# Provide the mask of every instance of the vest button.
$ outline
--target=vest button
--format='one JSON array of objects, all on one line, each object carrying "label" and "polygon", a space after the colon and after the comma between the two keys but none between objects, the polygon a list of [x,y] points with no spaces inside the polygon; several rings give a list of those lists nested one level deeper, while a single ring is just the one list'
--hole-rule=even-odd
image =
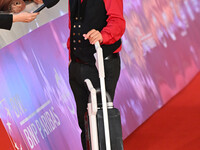
[{"label": "vest button", "polygon": [[76,43],[76,40],[73,40],[73,43]]},{"label": "vest button", "polygon": [[78,17],[75,17],[75,20],[78,20]]},{"label": "vest button", "polygon": [[73,37],[74,36],[77,34],[73,33]]},{"label": "vest button", "polygon": [[76,25],[74,25],[73,28],[76,28]]},{"label": "vest button", "polygon": [[78,28],[81,28],[81,25],[78,25]]},{"label": "vest button", "polygon": [[74,50],[76,50],[76,47],[74,47]]},{"label": "vest button", "polygon": [[81,40],[78,40],[78,43],[81,43]]}]

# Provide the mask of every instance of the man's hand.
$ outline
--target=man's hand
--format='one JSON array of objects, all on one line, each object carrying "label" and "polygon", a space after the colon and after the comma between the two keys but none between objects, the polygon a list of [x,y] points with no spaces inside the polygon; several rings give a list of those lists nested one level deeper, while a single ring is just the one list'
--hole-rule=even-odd
[{"label": "man's hand", "polygon": [[68,68],[69,67],[71,63],[71,59],[70,59],[68,64]]},{"label": "man's hand", "polygon": [[37,4],[43,4],[43,0],[32,0]]},{"label": "man's hand", "polygon": [[91,30],[86,34],[83,34],[83,36],[85,39],[86,41],[88,39],[90,43],[91,44],[95,44],[98,40],[100,44],[101,43],[103,42],[103,38],[101,34],[98,30],[93,29]]},{"label": "man's hand", "polygon": [[26,22],[27,23],[32,21],[36,18],[39,13],[33,13],[24,12],[17,14],[13,14],[13,22]]}]

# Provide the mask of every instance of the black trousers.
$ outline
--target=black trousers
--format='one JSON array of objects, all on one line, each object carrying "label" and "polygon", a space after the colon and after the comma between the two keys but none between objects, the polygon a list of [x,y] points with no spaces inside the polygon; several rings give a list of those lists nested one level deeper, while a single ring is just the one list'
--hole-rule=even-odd
[{"label": "black trousers", "polygon": [[[90,94],[86,84],[85,84],[84,80],[86,79],[90,79],[95,89],[100,89],[100,82],[99,78],[98,71],[95,65],[91,65],[78,63],[73,61],[70,63],[69,70],[69,82],[75,98],[77,108],[77,112],[78,122],[81,129],[82,130],[81,137],[83,149],[86,150],[85,128],[84,125],[84,117],[85,113],[87,110],[87,106],[89,95]],[[106,90],[109,94],[111,96],[112,102],[113,100],[117,83],[120,73],[120,57],[118,56],[119,57],[111,58],[108,60],[104,60],[105,74],[105,78]],[[98,98],[98,103],[100,103],[99,100]]]}]

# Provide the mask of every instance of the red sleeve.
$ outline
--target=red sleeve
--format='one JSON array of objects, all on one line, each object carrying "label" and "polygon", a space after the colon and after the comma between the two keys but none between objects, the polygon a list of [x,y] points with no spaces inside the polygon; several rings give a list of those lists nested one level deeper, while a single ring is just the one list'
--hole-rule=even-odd
[{"label": "red sleeve", "polygon": [[102,29],[101,33],[103,38],[103,43],[101,44],[112,44],[119,40],[122,36],[125,30],[125,21],[123,15],[123,0],[104,0],[105,6],[107,13],[108,17],[106,21],[107,21],[107,26]]},{"label": "red sleeve", "polygon": [[[71,27],[70,14],[70,6],[68,1],[68,18],[69,16],[68,21],[68,26],[70,31],[71,31]],[[69,60],[71,60],[70,55],[70,34],[67,42],[67,47],[69,51]]]}]

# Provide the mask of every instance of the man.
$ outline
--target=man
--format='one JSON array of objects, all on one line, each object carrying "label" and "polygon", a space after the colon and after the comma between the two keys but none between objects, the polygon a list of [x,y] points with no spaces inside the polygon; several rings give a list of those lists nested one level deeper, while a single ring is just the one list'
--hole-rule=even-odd
[{"label": "man", "polygon": [[33,13],[23,12],[19,14],[0,14],[0,29],[5,29],[10,30],[12,26],[12,23],[15,22],[30,22],[32,21],[37,17],[38,13]]},{"label": "man", "polygon": [[[95,65],[95,59],[93,55],[96,51],[94,45],[95,42],[99,41],[103,49],[105,72],[106,91],[109,93],[113,101],[116,85],[119,77],[120,71],[120,58],[118,53],[121,49],[121,37],[125,30],[125,21],[123,17],[123,0],[69,0],[69,19],[70,37],[68,40],[68,46],[70,59],[69,70],[69,82],[75,98],[77,109],[78,122],[80,127],[82,130],[81,137],[83,149],[85,150],[86,148],[84,120],[84,115],[87,110],[87,104],[88,100],[89,92],[86,85],[83,81],[87,78],[90,79],[93,85],[96,89],[100,88],[98,73],[97,69]],[[99,99],[97,103],[101,103]]]},{"label": "man", "polygon": [[43,2],[43,0],[4,0],[0,0],[0,11],[5,11],[11,13],[18,13],[24,10],[26,6],[26,5],[25,1],[33,1],[37,4],[42,4]]}]

